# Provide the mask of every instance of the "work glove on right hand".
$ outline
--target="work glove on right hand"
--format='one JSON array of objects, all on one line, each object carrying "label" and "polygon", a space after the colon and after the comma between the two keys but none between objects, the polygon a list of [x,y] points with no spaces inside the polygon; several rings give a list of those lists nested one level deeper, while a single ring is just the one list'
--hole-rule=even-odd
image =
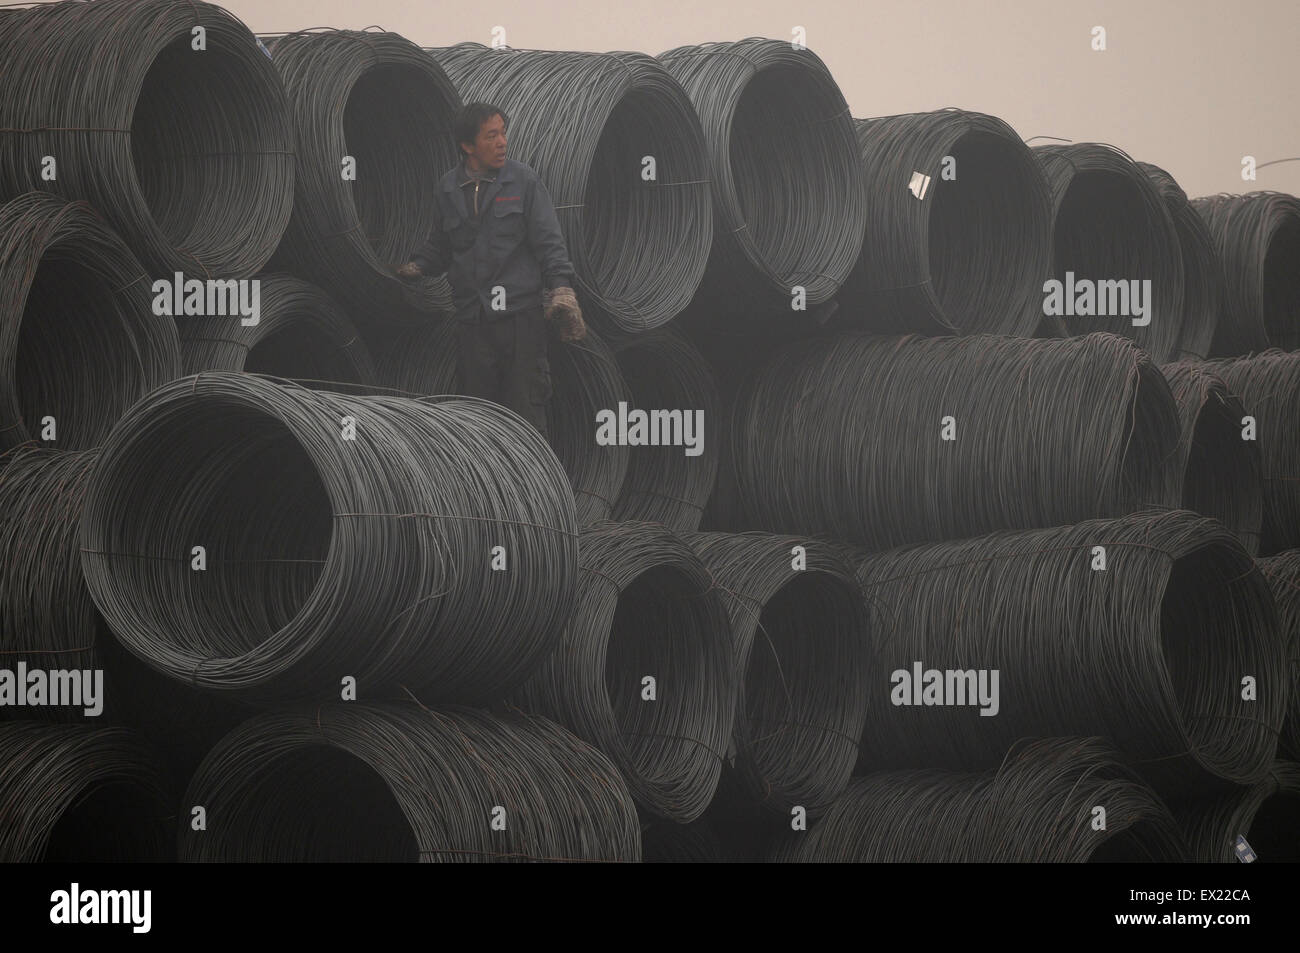
[{"label": "work glove on right hand", "polygon": [[559,340],[566,343],[583,339],[586,334],[586,328],[574,290],[566,285],[543,291],[543,303],[544,315],[556,332]]}]

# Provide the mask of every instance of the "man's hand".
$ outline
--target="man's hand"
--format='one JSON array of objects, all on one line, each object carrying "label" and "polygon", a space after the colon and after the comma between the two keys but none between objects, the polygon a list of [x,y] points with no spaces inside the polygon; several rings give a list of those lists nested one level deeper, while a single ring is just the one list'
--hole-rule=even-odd
[{"label": "man's hand", "polygon": [[586,333],[586,328],[574,290],[570,287],[563,286],[543,292],[544,315],[556,330],[559,340],[566,343],[583,339]]},{"label": "man's hand", "polygon": [[395,272],[397,276],[406,279],[420,278],[423,274],[421,267],[413,261],[409,261],[396,267]]}]

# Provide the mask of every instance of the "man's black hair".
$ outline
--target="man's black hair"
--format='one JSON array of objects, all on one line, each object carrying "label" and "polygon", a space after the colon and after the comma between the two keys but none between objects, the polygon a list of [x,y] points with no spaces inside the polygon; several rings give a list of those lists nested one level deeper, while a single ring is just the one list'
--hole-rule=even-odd
[{"label": "man's black hair", "polygon": [[508,128],[508,117],[499,107],[485,102],[472,102],[464,105],[459,111],[454,119],[453,130],[457,144],[458,154],[464,155],[459,144],[466,143],[474,146],[482,124],[499,114]]}]

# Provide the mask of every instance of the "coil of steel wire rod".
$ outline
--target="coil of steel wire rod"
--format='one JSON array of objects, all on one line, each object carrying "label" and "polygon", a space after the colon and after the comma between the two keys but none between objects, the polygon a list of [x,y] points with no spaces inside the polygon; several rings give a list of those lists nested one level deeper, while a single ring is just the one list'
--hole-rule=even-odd
[{"label": "coil of steel wire rod", "polygon": [[[98,451],[60,452],[22,448],[0,455],[0,600],[0,665],[12,670],[19,661],[34,670],[72,669],[93,671],[103,666],[97,648],[96,612],[82,579],[77,541],[82,498]],[[86,706],[45,706],[37,708],[0,706],[0,719],[22,719],[82,722]],[[116,703],[115,694],[96,701]]]},{"label": "coil of steel wire rod", "polygon": [[1283,643],[1287,646],[1287,670],[1289,674],[1288,713],[1279,742],[1283,755],[1300,761],[1300,550],[1289,550],[1278,555],[1257,560],[1258,567],[1270,584],[1277,605]]},{"label": "coil of steel wire rod", "polygon": [[1251,421],[1242,421],[1243,435],[1258,441],[1263,470],[1264,514],[1259,553],[1271,555],[1300,546],[1300,443],[1295,438],[1295,425],[1300,416],[1300,354],[1269,349],[1253,357],[1206,361],[1202,365],[1206,371],[1219,375],[1238,398]]},{"label": "coil of steel wire rod", "polygon": [[[855,779],[826,816],[803,833],[787,835],[773,859],[798,862],[927,862],[1066,863],[1132,861],[1179,862],[1187,859],[1188,847],[1168,809],[1154,793],[1119,762],[1106,744],[1095,738],[1052,738],[1015,745],[995,772],[959,775],[935,770],[885,771]],[[1096,807],[1105,808],[1105,829],[1095,829]]]},{"label": "coil of steel wire rod", "polygon": [[659,54],[658,59],[686,89],[703,124],[712,183],[714,238],[700,294],[719,306],[702,312],[712,321],[744,325],[758,323],[760,312],[769,312],[783,324],[799,323],[796,300],[810,310],[834,297],[857,263],[866,225],[866,200],[858,143],[847,103],[825,64],[812,50],[774,39],[751,37],[736,41],[677,47]]},{"label": "coil of steel wire rod", "polygon": [[831,541],[763,534],[686,533],[684,537],[704,562],[722,593],[730,615],[735,666],[739,680],[733,737],[738,780],[748,799],[788,818],[793,807],[803,807],[808,816],[816,816],[844,789],[856,763],[871,681],[871,620],[850,553]]},{"label": "coil of steel wire rod", "polygon": [[1162,196],[1143,170],[1129,156],[1112,146],[1096,143],[1036,146],[1033,150],[1042,163],[1053,197],[1051,278],[1060,284],[1060,294],[1055,296],[1045,287],[1039,310],[1042,333],[1070,336],[1103,330],[1132,338],[1160,364],[1179,359],[1179,342],[1184,338],[1184,267],[1178,234]]},{"label": "coil of steel wire rod", "polygon": [[[1042,530],[996,533],[961,541],[907,547],[861,558],[858,569],[869,600],[878,613],[875,669],[880,682],[870,696],[859,769],[921,766],[977,771],[993,766],[1012,742],[1027,735],[1097,734],[1108,738],[1159,792],[1183,792],[1257,781],[1273,760],[1286,707],[1285,648],[1279,635],[1277,611],[1267,583],[1235,536],[1213,519],[1177,510],[1151,511]],[[1254,695],[1247,698],[1241,678],[1254,677]]]},{"label": "coil of steel wire rod", "polygon": [[450,127],[462,100],[441,68],[416,45],[394,33],[332,30],[324,32],[299,32],[268,40],[274,64],[282,76],[291,106],[298,147],[293,214],[271,267],[310,279],[345,303],[363,335],[381,326],[427,323],[430,313],[451,310],[450,288],[442,275],[406,282],[393,273],[423,243],[437,219],[436,191],[439,177],[457,161]]},{"label": "coil of steel wire rod", "polygon": [[[0,665],[14,674],[25,669],[29,680],[15,675],[15,683],[24,693],[33,674],[41,672],[50,684],[56,676],[74,686],[71,697],[38,706],[0,705],[0,718],[128,727],[151,745],[161,764],[177,776],[187,776],[207,748],[249,712],[222,700],[198,693],[153,671],[117,644],[97,612],[83,579],[79,539],[83,500],[99,451],[61,452],[20,447],[0,456],[0,633]],[[75,673],[81,673],[80,699],[77,695]]]},{"label": "coil of steel wire rod", "polygon": [[720,421],[722,405],[710,366],[686,337],[672,327],[616,343],[616,357],[631,398],[623,426],[624,410],[617,404],[608,405],[610,426],[625,431],[629,443],[637,431],[637,412],[646,414],[641,443],[630,448],[626,477],[612,513],[615,520],[640,520],[660,523],[676,531],[696,531],[715,484],[719,462],[718,442],[713,432]]},{"label": "coil of steel wire rod", "polygon": [[870,209],[860,257],[837,298],[847,319],[876,331],[945,334],[986,332],[1033,336],[1041,315],[1042,283],[1051,266],[1051,195],[1039,161],[1010,126],[994,116],[954,109],[854,121]]},{"label": "coil of steel wire rod", "polygon": [[0,818],[0,863],[45,862],[82,863],[160,862],[172,859],[175,841],[172,832],[175,816],[173,793],[147,747],[125,729],[43,724],[31,722],[0,722]]},{"label": "coil of steel wire rod", "polygon": [[578,566],[572,495],[559,463],[536,431],[501,406],[468,398],[429,403],[399,398],[346,396],[243,374],[211,372],[179,380],[156,391],[130,411],[106,443],[86,497],[82,531],[83,567],[91,595],[120,642],[149,665],[188,684],[236,693],[254,704],[339,697],[351,681],[354,697],[382,698],[404,686],[438,700],[491,701],[521,682],[555,645],[572,606]]},{"label": "coil of steel wire rod", "polygon": [[183,861],[232,862],[414,861],[427,862],[544,861],[640,861],[640,832],[634,805],[622,778],[606,756],[545,719],[456,708],[434,710],[410,703],[332,703],[301,711],[267,714],[245,722],[212,750],[191,781],[184,803],[203,804],[222,821],[203,833],[181,826],[180,857]]},{"label": "coil of steel wire rod", "polygon": [[516,695],[521,708],[549,716],[608,755],[621,771],[639,807],[647,814],[687,824],[700,816],[714,794],[733,725],[736,677],[728,612],[706,568],[685,541],[656,524],[602,522],[584,528],[580,542],[581,578],[577,600],[561,644]]},{"label": "coil of steel wire rod", "polygon": [[271,256],[290,216],[294,186],[293,137],[283,85],[247,28],[227,10],[198,0],[102,0],[41,4],[0,17],[0,62],[5,62],[6,91],[0,102],[0,194],[7,198],[36,188],[91,202],[152,272],[240,278],[256,273]]},{"label": "coil of steel wire rod", "polygon": [[1300,198],[1279,192],[1255,192],[1242,195],[1223,194],[1192,199],[1191,205],[1202,218],[1221,263],[1225,283],[1212,357],[1232,357],[1273,347],[1288,351],[1300,349]]},{"label": "coil of steel wire rod", "polygon": [[[729,433],[736,396],[742,385],[760,369],[791,344],[809,337],[808,329],[792,327],[742,331],[726,329],[695,318],[702,303],[697,301],[674,325],[703,358],[716,386],[719,401],[708,436],[718,461],[714,482],[697,525],[700,530],[743,531],[754,528],[741,518],[732,463],[727,450],[730,445]],[[828,321],[818,333],[832,333],[831,316],[838,313],[838,304],[833,299],[827,307]]]},{"label": "coil of steel wire rod", "polygon": [[1164,499],[1165,469],[1175,458],[1179,423],[1169,386],[1147,355],[1122,337],[1098,333],[1067,340],[1037,340],[981,335],[960,338],[888,337],[846,333],[791,345],[742,387],[729,424],[726,454],[735,467],[742,528],[828,535],[879,550],[908,543],[961,538],[995,530],[1051,526],[1131,511],[1144,503],[1177,505]]},{"label": "coil of steel wire rod", "polygon": [[[1190,842],[1193,860],[1199,863],[1231,863],[1235,861],[1300,862],[1300,763],[1281,760],[1274,762],[1267,777],[1254,785],[1242,786],[1216,798],[1171,803],[1171,809]],[[1239,838],[1245,838],[1240,848],[1254,853],[1253,858],[1239,854]]]},{"label": "coil of steel wire rod", "polygon": [[1246,550],[1253,555],[1258,552],[1264,511],[1262,461],[1256,441],[1242,439],[1246,412],[1228,384],[1198,361],[1184,361],[1161,366],[1179,409],[1181,432],[1177,462],[1168,468],[1166,497],[1182,508],[1216,518],[1237,534]]},{"label": "coil of steel wire rod", "polygon": [[327,386],[331,383],[366,385],[375,382],[375,371],[370,354],[347,315],[327,293],[310,283],[286,274],[270,274],[259,277],[260,313],[256,324],[245,325],[239,317],[219,316],[183,317],[178,320],[184,374],[193,374],[208,370],[247,371]]},{"label": "coil of steel wire rod", "polygon": [[23,194],[0,208],[0,450],[37,440],[47,447],[78,451],[100,445],[120,416],[145,393],[179,375],[180,364],[176,329],[171,319],[153,314],[150,284],[140,264],[121,241],[86,204],[36,192]]},{"label": "coil of steel wire rod", "polygon": [[1172,360],[1203,359],[1214,353],[1213,346],[1217,331],[1224,290],[1223,270],[1205,222],[1191,205],[1184,191],[1167,171],[1150,163],[1138,162],[1138,167],[1146,174],[1158,191],[1170,215],[1177,235],[1183,263],[1184,283],[1182,329]]},{"label": "coil of steel wire rod", "polygon": [[[597,333],[590,329],[581,341],[550,345],[548,355],[552,375],[553,395],[547,406],[548,441],[568,474],[575,500],[578,526],[609,517],[625,481],[631,450],[623,445],[600,446],[595,443],[596,413],[629,400],[629,392],[613,353]],[[379,378],[385,386],[416,395],[451,394],[460,391],[456,327],[450,320],[391,334],[375,352]]]},{"label": "coil of steel wire rod", "polygon": [[703,276],[712,239],[712,206],[704,133],[692,103],[678,82],[652,57],[636,52],[599,53],[492,48],[469,42],[429,51],[452,79],[464,101],[486,101],[502,109],[507,119],[511,155],[536,170],[553,202],[573,267],[585,318],[609,338],[661,327],[688,305]]}]

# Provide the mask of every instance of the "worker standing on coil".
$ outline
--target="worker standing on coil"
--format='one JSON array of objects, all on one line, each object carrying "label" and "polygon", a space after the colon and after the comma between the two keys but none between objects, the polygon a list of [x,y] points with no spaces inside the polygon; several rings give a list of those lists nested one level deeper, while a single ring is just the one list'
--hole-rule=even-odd
[{"label": "worker standing on coil", "polygon": [[460,392],[506,405],[547,435],[546,407],[552,393],[548,346],[550,334],[565,342],[582,339],[586,330],[572,284],[574,273],[548,191],[532,168],[506,156],[506,116],[497,106],[475,101],[464,106],[456,116],[453,131],[463,158],[439,180],[437,215],[428,239],[396,273],[406,280],[445,273],[452,289],[457,338]]}]

